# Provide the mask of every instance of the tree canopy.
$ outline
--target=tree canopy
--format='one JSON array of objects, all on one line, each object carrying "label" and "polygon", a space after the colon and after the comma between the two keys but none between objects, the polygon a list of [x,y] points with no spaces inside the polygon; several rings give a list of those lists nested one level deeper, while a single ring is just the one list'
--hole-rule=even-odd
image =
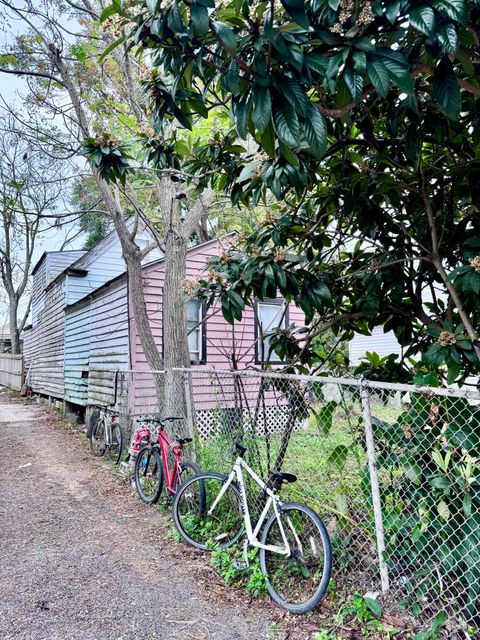
[{"label": "tree canopy", "polygon": [[[276,348],[300,366],[312,362],[311,339],[327,327],[347,334],[380,325],[393,330],[409,355],[424,354],[424,363],[431,368],[447,363],[449,381],[461,380],[479,368],[480,345],[478,341],[480,279],[478,118],[480,89],[478,78],[480,6],[478,1],[408,0],[285,0],[254,3],[216,0],[123,2],[117,0],[103,11],[102,19],[116,24],[120,38],[110,48],[126,43],[153,64],[145,77],[155,135],[147,141],[148,161],[161,171],[182,172],[183,178],[228,194],[234,204],[265,204],[269,210],[262,227],[248,237],[246,245],[218,259],[199,291],[211,304],[219,296],[226,319],[240,319],[245,304],[280,294],[297,303],[305,313],[309,330],[300,337],[293,328],[278,333]],[[185,132],[214,112],[228,113],[230,125],[187,146]],[[118,146],[118,167],[128,172],[129,160]]]}]

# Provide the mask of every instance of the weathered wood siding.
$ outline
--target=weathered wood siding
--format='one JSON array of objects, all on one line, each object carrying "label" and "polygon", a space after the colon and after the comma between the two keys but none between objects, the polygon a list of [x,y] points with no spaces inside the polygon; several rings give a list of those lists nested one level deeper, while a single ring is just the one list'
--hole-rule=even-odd
[{"label": "weathered wood siding", "polygon": [[114,402],[115,390],[115,371],[128,369],[130,364],[129,351],[128,318],[127,287],[125,276],[89,294],[85,299],[67,307],[65,311],[66,322],[65,353],[65,399],[73,403],[85,406],[95,404],[106,405]]},{"label": "weathered wood siding", "polygon": [[[88,396],[88,404],[111,404],[114,400],[114,390],[115,376],[113,371],[128,369],[130,365],[128,312],[127,285],[126,277],[119,280],[93,296],[91,303],[91,334],[90,357],[90,370]],[[117,389],[119,394],[123,393],[123,389]]]},{"label": "weathered wood siding", "polygon": [[64,317],[65,295],[65,283],[63,279],[50,284],[47,288],[43,297],[43,304],[39,310],[31,329],[24,334],[24,347],[25,365],[28,370],[31,364],[30,378],[30,385],[35,393],[39,393],[63,399],[64,395],[64,382],[63,378],[64,360]]},{"label": "weathered wood siding", "polygon": [[0,357],[0,384],[14,390],[20,391],[22,387],[24,379],[24,366],[23,355],[1,354]]},{"label": "weathered wood siding", "polygon": [[[27,368],[32,363],[31,379],[34,392],[84,404],[86,400],[85,391],[85,379],[81,379],[81,372],[87,364],[97,369],[100,363],[103,368],[114,367],[119,359],[123,362],[128,355],[128,336],[124,347],[106,346],[106,338],[95,343],[95,327],[100,333],[106,326],[100,317],[105,314],[92,303],[92,338],[94,346],[93,355],[89,348],[87,361],[86,350],[86,324],[75,324],[76,320],[71,316],[68,330],[71,334],[65,343],[65,307],[78,301],[125,271],[125,265],[118,237],[114,231],[93,250],[86,253],[82,251],[54,252],[46,253],[35,267],[34,274],[32,304],[32,327],[26,334],[24,349]],[[125,310],[123,317],[115,309],[110,316],[119,324],[126,322],[127,310],[126,293],[122,305]],[[152,239],[146,229],[139,231],[138,238],[141,247]],[[153,251],[146,257],[147,262],[159,257],[159,252]],[[119,332],[118,340],[125,342],[125,333]],[[94,387],[102,388],[102,384],[95,383]],[[65,384],[64,373],[69,377]],[[64,354],[69,359],[66,365]]]},{"label": "weathered wood siding", "polygon": [[67,251],[45,253],[35,267],[33,273],[32,302],[32,326],[24,332],[24,341],[23,348],[26,372],[30,369],[29,383],[35,393],[53,396],[60,399],[64,397],[63,363],[64,359],[64,309],[66,297],[65,279],[57,277],[74,262],[84,255],[85,251]]},{"label": "weathered wood siding", "polygon": [[65,375],[65,400],[78,405],[86,405],[88,393],[88,381],[90,350],[90,332],[91,328],[90,315],[90,300],[83,304],[78,305],[70,311],[66,310],[65,317],[65,359],[64,363]]},{"label": "weathered wood siding", "polygon": [[47,287],[59,274],[84,255],[85,251],[67,251],[63,252],[49,252],[44,254],[33,270],[32,297],[32,325],[37,324],[39,315],[44,306],[47,293]]},{"label": "weathered wood siding", "polygon": [[[80,277],[73,275],[67,276],[67,303],[71,305],[85,296],[126,271],[126,265],[122,253],[121,245],[116,232],[112,232],[103,242],[87,253],[71,266],[76,269],[88,271],[87,275]],[[152,238],[148,230],[143,229],[138,231],[136,238],[137,244],[142,247],[151,242]],[[161,257],[160,249],[149,252],[143,263],[149,263]]]},{"label": "weathered wood siding", "polygon": [[73,250],[69,251],[51,252],[46,254],[47,271],[46,276],[46,287],[66,269],[71,266],[87,253],[84,251],[78,251]]}]

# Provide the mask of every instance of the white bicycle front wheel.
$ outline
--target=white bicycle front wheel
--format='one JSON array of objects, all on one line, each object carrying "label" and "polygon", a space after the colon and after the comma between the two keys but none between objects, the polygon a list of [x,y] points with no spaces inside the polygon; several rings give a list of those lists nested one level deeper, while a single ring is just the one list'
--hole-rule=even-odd
[{"label": "white bicycle front wheel", "polygon": [[173,517],[175,525],[181,537],[190,545],[199,549],[210,551],[216,548],[226,548],[236,543],[242,535],[244,528],[244,518],[241,506],[241,498],[239,490],[235,483],[231,483],[219,501],[215,503],[228,478],[224,475],[215,473],[202,473],[189,479],[178,488],[173,505]]},{"label": "white bicycle front wheel", "polygon": [[[332,564],[331,548],[328,532],[318,514],[306,505],[298,503],[284,503],[279,510],[279,518],[290,548],[290,553],[288,557],[270,550],[260,549],[259,557],[261,570],[265,574],[267,590],[272,599],[291,613],[302,614],[316,607],[325,593],[331,576]],[[274,513],[264,527],[261,540],[262,544],[271,546],[284,547],[284,542],[277,516]]]}]

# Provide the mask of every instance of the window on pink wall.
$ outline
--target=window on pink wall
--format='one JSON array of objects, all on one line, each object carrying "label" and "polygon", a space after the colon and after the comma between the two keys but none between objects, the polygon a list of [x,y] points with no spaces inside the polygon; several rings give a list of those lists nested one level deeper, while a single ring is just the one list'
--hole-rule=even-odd
[{"label": "window on pink wall", "polygon": [[270,299],[272,300],[257,301],[255,307],[256,311],[255,316],[255,356],[256,364],[263,364],[268,362],[270,364],[280,364],[282,361],[274,351],[270,352],[270,344],[271,336],[266,334],[278,328],[283,328],[287,327],[289,321],[288,314],[288,306],[284,299]]},{"label": "window on pink wall", "polygon": [[192,364],[204,364],[206,361],[206,343],[205,322],[201,322],[205,317],[205,307],[202,301],[193,299],[186,302],[186,309],[187,325],[190,360]]}]

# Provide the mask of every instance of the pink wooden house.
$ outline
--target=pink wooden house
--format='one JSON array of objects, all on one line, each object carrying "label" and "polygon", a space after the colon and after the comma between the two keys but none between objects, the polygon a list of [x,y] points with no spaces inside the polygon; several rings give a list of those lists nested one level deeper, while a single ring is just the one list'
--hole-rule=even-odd
[{"label": "pink wooden house", "polygon": [[[304,314],[297,306],[289,305],[285,309],[285,300],[280,299],[255,302],[255,309],[247,306],[241,321],[232,325],[225,321],[222,314],[216,309],[207,310],[199,300],[186,300],[187,324],[192,330],[189,337],[194,399],[196,413],[221,406],[231,407],[237,403],[239,394],[243,395],[243,404],[254,405],[258,392],[258,379],[242,379],[243,390],[239,391],[233,376],[220,372],[261,368],[263,358],[267,358],[269,353],[268,337],[260,338],[266,332],[277,327],[292,324],[304,326]],[[143,412],[150,405],[154,396],[154,385],[136,330],[133,313],[130,313],[130,353],[132,374],[133,406],[134,413]],[[155,338],[160,350],[163,343],[162,303],[165,274],[165,263],[161,260],[144,268],[145,293],[148,313]],[[191,248],[187,253],[186,278],[194,278],[204,271],[208,259],[221,251],[225,241],[213,240]],[[271,405],[278,404],[278,395],[270,391],[266,396],[266,401]],[[270,353],[269,362],[274,368],[283,364]]]},{"label": "pink wooden house", "polygon": [[[69,404],[86,407],[96,404],[108,404],[114,401],[114,379],[125,381],[117,389],[119,397],[126,404],[130,415],[157,411],[154,380],[141,347],[129,298],[127,277],[123,272],[65,308],[65,399]],[[254,405],[258,396],[258,380],[252,380],[250,389],[248,381],[243,381],[241,391],[231,375],[219,373],[223,371],[261,368],[263,355],[269,352],[268,337],[261,338],[265,332],[281,325],[294,324],[301,327],[304,323],[303,313],[293,305],[286,307],[283,299],[256,302],[255,309],[246,308],[242,321],[231,325],[224,320],[222,314],[204,310],[205,306],[198,300],[186,300],[187,324],[190,329],[189,342],[196,415],[210,415],[212,409],[220,407],[230,409],[242,404]],[[159,351],[163,353],[163,334],[162,317],[165,264],[162,258],[143,266],[145,294],[148,316]],[[204,271],[208,258],[219,254],[226,239],[210,241],[190,248],[187,253],[187,278],[195,278]],[[269,390],[266,396],[267,403],[272,406],[279,404],[278,395]],[[270,361],[275,367],[275,359],[270,355]],[[121,376],[115,376],[115,371],[124,372]]]}]

